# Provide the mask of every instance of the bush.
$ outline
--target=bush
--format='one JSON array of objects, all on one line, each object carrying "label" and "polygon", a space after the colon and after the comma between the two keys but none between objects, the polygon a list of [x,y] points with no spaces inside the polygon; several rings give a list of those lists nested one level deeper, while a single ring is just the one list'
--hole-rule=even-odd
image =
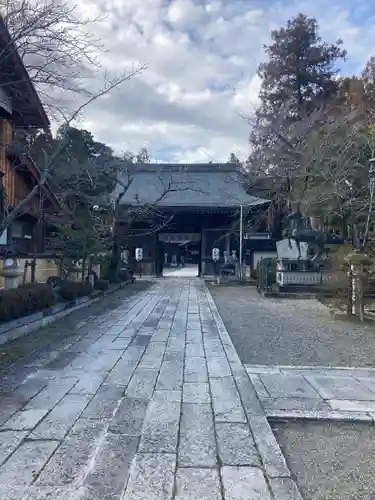
[{"label": "bush", "polygon": [[104,275],[104,278],[110,282],[108,283],[119,283],[127,281],[133,278],[133,271],[129,268],[121,268],[120,270],[116,271],[112,269],[108,269]]},{"label": "bush", "polygon": [[34,288],[34,287],[39,285],[41,283],[33,283],[29,282],[27,283],[22,283],[18,284],[18,289],[22,288],[23,289]]},{"label": "bush", "polygon": [[133,271],[130,269],[123,268],[118,272],[118,276],[119,280],[123,282],[127,281],[133,277]]},{"label": "bush", "polygon": [[103,291],[108,289],[109,285],[109,281],[104,279],[97,279],[94,284],[94,288],[97,290],[103,290]]},{"label": "bush", "polygon": [[51,284],[54,288],[57,287],[59,287],[64,280],[59,276],[50,276],[47,280],[46,284]]},{"label": "bush", "polygon": [[79,297],[87,296],[91,294],[93,289],[91,284],[86,282],[77,282],[71,281],[65,280],[67,281],[62,282],[58,291],[59,295],[63,300],[70,301],[75,299]]},{"label": "bush", "polygon": [[50,285],[39,283],[28,283],[20,285],[18,288],[13,289],[0,290],[0,321],[7,321],[25,316],[42,310],[51,307],[54,302],[54,296],[52,288]]}]

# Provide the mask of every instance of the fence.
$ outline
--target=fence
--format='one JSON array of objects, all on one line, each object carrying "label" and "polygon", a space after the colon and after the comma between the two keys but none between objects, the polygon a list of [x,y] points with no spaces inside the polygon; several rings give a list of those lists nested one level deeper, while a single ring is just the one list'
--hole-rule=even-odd
[{"label": "fence", "polygon": [[262,259],[258,262],[257,269],[257,288],[259,292],[266,292],[271,290],[276,283],[276,259],[268,257]]}]

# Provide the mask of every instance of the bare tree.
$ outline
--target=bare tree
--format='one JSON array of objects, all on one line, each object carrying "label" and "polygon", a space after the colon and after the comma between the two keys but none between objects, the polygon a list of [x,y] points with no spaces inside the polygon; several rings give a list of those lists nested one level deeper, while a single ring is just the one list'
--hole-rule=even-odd
[{"label": "bare tree", "polygon": [[73,6],[66,0],[0,0],[0,11],[6,27],[10,34],[10,40],[7,46],[3,47],[0,56],[1,67],[4,68],[4,60],[10,56],[13,51],[17,51],[22,60],[29,75],[50,115],[60,110],[62,106],[62,100],[66,99],[65,104],[70,103],[65,93],[69,91],[91,97],[97,94],[96,90],[88,89],[88,82],[91,86],[94,73],[101,69],[100,58],[100,53],[106,51],[101,39],[93,35],[94,31],[90,29],[94,24],[101,22],[105,18],[91,17],[82,17],[77,8]]},{"label": "bare tree", "polygon": [[[69,117],[62,113],[65,119],[61,128],[62,132],[62,136],[60,140],[52,150],[46,147],[42,147],[40,151],[40,160],[36,166],[38,175],[34,186],[28,194],[13,208],[11,212],[3,211],[0,214],[0,234],[11,225],[14,220],[34,201],[40,191],[46,188],[55,173],[61,165],[61,161],[66,161],[65,153],[69,145],[69,139],[66,132],[69,128],[70,124],[77,118],[84,109],[95,101],[117,88],[125,82],[139,74],[147,66],[143,65],[129,73],[123,74],[114,78],[107,80],[99,91],[85,100]],[[30,158],[30,152],[26,144],[26,148],[22,153]]]},{"label": "bare tree", "polygon": [[[195,190],[186,170],[177,172],[176,179],[173,174],[156,170],[154,178],[156,194],[145,201],[141,200],[137,195],[132,196],[132,203],[124,203],[124,199],[137,180],[138,173],[145,165],[141,160],[149,154],[144,148],[138,156],[126,152],[122,158],[115,156],[111,150],[103,144],[92,142],[92,136],[86,131],[70,129],[65,131],[67,136],[77,140],[76,148],[69,146],[61,168],[56,168],[53,180],[54,189],[61,203],[62,211],[57,217],[50,218],[50,222],[59,228],[75,227],[76,231],[57,232],[58,242],[63,244],[67,238],[74,249],[80,246],[83,248],[94,247],[94,240],[111,254],[111,261],[108,278],[116,279],[120,263],[121,250],[133,244],[135,234],[144,237],[159,231],[171,223],[174,217],[174,213],[165,213],[160,206],[169,194],[190,190]],[[82,141],[88,145],[90,153],[82,152],[85,148]],[[50,242],[52,249],[56,244],[56,239]]]},{"label": "bare tree", "polygon": [[283,116],[277,117],[271,125],[268,121],[264,134],[271,126],[272,134],[278,139],[274,143],[255,151],[250,159],[248,174],[250,184],[261,186],[266,191],[287,210],[296,204],[309,216],[321,217],[328,223],[339,219],[347,221],[350,212],[359,216],[356,225],[360,229],[362,213],[366,210],[357,204],[365,203],[367,188],[363,191],[363,186],[368,186],[369,165],[368,160],[372,155],[373,147],[373,139],[370,133],[370,123],[364,123],[362,115],[355,110],[349,110],[344,106],[334,105],[330,107],[324,106],[308,114],[286,127],[283,123]]},{"label": "bare tree", "polygon": [[[341,101],[317,110],[292,124],[287,128],[277,128],[278,120],[275,118],[273,133],[279,140],[261,152],[268,155],[268,167],[261,172],[254,170],[252,184],[262,183],[269,189],[274,189],[274,199],[282,200],[286,209],[296,204],[310,220],[313,228],[340,232],[342,237],[350,240],[353,251],[331,259],[332,271],[335,276],[341,276],[331,286],[337,286],[341,293],[344,288],[351,290],[343,295],[349,298],[348,312],[356,311],[362,320],[364,319],[364,295],[368,274],[368,256],[373,250],[375,216],[374,205],[375,178],[373,166],[375,149],[374,114],[368,98],[361,105],[349,106]],[[349,289],[346,272],[352,276]]]},{"label": "bare tree", "polygon": [[169,225],[174,219],[174,213],[164,213],[160,205],[165,200],[167,196],[173,193],[187,191],[197,191],[189,178],[188,173],[184,170],[183,180],[178,176],[176,180],[172,174],[164,175],[160,172],[156,177],[157,189],[157,194],[151,199],[145,202],[136,197],[132,204],[127,204],[123,203],[124,198],[128,192],[136,178],[138,169],[142,167],[142,163],[127,163],[116,166],[116,177],[110,172],[106,174],[109,179],[116,182],[116,190],[110,194],[110,207],[105,209],[107,214],[111,213],[110,221],[111,225],[109,233],[111,236],[110,242],[111,252],[111,269],[114,276],[117,272],[120,261],[121,248],[127,245],[133,236],[132,231],[135,225],[142,223],[144,227],[137,236],[143,236],[150,235]]}]

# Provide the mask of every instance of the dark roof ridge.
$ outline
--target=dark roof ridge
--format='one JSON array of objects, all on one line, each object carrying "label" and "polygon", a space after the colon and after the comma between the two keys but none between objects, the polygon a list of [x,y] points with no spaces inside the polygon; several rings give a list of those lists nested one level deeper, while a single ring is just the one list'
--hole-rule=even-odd
[{"label": "dark roof ridge", "polygon": [[241,166],[237,164],[223,163],[147,163],[143,164],[133,164],[137,172],[143,172],[171,171],[203,172],[241,172]]}]

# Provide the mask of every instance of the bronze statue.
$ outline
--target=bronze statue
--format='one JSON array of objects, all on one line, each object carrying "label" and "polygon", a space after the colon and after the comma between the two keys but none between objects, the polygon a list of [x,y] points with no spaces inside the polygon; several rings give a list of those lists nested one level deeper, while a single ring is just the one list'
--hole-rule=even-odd
[{"label": "bronze statue", "polygon": [[325,255],[325,250],[324,245],[327,239],[327,236],[324,232],[312,229],[308,219],[305,219],[299,208],[287,216],[285,221],[286,235],[289,239],[289,242],[292,238],[296,243],[299,254],[299,260],[301,256],[300,242],[305,242],[314,249],[315,253],[311,260],[313,261],[317,261]]}]

